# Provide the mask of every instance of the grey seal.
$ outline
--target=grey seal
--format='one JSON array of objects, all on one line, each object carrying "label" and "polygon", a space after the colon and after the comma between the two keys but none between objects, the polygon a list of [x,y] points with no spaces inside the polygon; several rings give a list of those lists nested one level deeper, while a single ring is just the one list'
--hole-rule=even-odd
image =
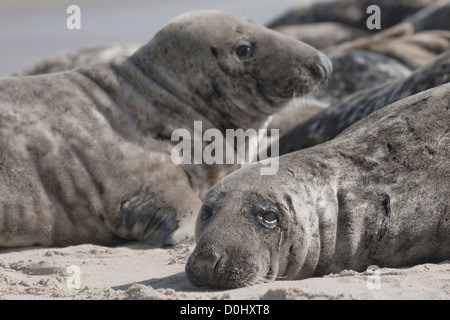
[{"label": "grey seal", "polygon": [[132,56],[118,58],[108,64],[97,64],[52,74],[9,78],[0,82],[0,246],[9,247],[39,245],[60,246],[84,243],[111,244],[128,240],[140,240],[156,246],[177,243],[193,235],[196,214],[201,205],[201,199],[209,187],[238,165],[175,165],[170,158],[175,143],[170,138],[175,129],[183,128],[194,134],[194,121],[201,121],[203,130],[214,128],[223,131],[238,128],[264,128],[271,114],[281,110],[293,96],[308,93],[326,80],[331,70],[331,64],[325,56],[310,46],[271,30],[243,17],[219,11],[201,11],[181,15],[170,22]]},{"label": "grey seal", "polygon": [[408,77],[373,88],[360,91],[348,96],[302,123],[297,125],[284,135],[280,137],[279,144],[279,149],[280,155],[306,148],[319,144],[332,139],[351,125],[361,119],[373,112],[382,108],[389,104],[419,92],[441,85],[450,81],[450,50],[427,65],[417,70]]},{"label": "grey seal", "polygon": [[275,280],[299,279],[339,272],[345,268],[363,272],[371,265],[382,267],[398,267],[443,261],[450,258],[450,84],[445,84],[399,101],[376,112],[355,124],[334,140],[309,149],[281,156],[279,160],[280,169],[275,176],[259,176],[257,163],[237,170],[216,184],[207,194],[196,224],[196,246],[186,264],[186,275],[194,285],[218,288],[234,288]]}]

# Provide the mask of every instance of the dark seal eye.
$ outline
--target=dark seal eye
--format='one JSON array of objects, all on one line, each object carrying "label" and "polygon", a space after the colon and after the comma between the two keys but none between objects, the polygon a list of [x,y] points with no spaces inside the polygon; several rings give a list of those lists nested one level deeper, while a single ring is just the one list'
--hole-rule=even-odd
[{"label": "dark seal eye", "polygon": [[250,46],[246,45],[240,45],[240,46],[236,48],[236,54],[240,57],[242,58],[247,57],[252,55],[252,48]]},{"label": "dark seal eye", "polygon": [[205,206],[201,208],[200,216],[201,220],[205,221],[206,220],[210,219],[213,214],[211,208]]},{"label": "dark seal eye", "polygon": [[276,213],[273,211],[264,211],[258,214],[258,220],[264,225],[268,227],[274,227],[276,226],[278,221],[278,217]]}]

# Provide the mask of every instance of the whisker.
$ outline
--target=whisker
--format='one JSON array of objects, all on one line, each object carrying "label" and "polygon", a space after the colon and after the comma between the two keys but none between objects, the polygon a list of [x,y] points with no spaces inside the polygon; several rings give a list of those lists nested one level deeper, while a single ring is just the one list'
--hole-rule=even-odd
[{"label": "whisker", "polygon": [[222,178],[221,181],[222,192],[224,193],[225,192],[224,181],[226,177],[226,174],[225,177]]},{"label": "whisker", "polygon": [[269,283],[274,281],[271,281],[271,280],[264,277],[259,277],[257,281],[259,282],[257,283]]},{"label": "whisker", "polygon": [[231,165],[227,167],[226,166],[225,172],[221,180],[222,192],[225,192],[225,189],[224,184],[225,180],[229,174],[235,170],[235,168]]},{"label": "whisker", "polygon": [[255,279],[254,282],[246,283],[245,286],[248,287],[259,284],[269,283],[273,282],[271,280],[264,277],[259,277]]},{"label": "whisker", "polygon": [[258,188],[259,185],[261,181],[261,176],[259,173],[258,178],[259,176],[258,181],[252,193],[255,193],[257,188]]}]

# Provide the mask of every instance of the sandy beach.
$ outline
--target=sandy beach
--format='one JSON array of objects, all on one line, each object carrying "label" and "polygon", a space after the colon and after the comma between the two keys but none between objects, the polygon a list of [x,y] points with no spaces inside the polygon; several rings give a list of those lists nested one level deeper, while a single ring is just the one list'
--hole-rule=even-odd
[{"label": "sandy beach", "polygon": [[[189,283],[185,276],[184,267],[189,254],[193,248],[193,244],[182,244],[166,249],[155,249],[140,243],[134,243],[115,247],[108,247],[93,245],[81,245],[62,248],[29,248],[0,251],[0,299],[162,299],[166,300],[231,299],[269,300],[274,299],[339,299],[347,300],[362,299],[450,299],[450,261],[434,264],[426,264],[397,269],[382,268],[375,272],[368,271],[360,273],[349,270],[319,278],[312,278],[295,281],[280,281],[255,285],[250,287],[231,290],[211,290],[204,288],[198,288]],[[79,272],[73,272],[72,266],[77,266]]]}]

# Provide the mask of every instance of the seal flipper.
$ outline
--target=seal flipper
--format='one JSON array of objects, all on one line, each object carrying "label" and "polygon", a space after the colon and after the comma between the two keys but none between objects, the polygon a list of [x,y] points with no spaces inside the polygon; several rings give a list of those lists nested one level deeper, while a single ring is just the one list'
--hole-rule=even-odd
[{"label": "seal flipper", "polygon": [[[193,208],[201,208],[201,201],[195,195],[195,198],[185,194],[182,198],[178,198],[177,201],[168,201],[168,199],[164,199],[164,195],[157,194],[153,192],[148,187],[128,196],[124,197],[120,205],[120,226],[119,233],[123,238],[140,240],[152,245],[159,246],[174,245],[193,236],[196,215],[198,211]],[[188,201],[182,201],[179,199],[185,199]]]}]

